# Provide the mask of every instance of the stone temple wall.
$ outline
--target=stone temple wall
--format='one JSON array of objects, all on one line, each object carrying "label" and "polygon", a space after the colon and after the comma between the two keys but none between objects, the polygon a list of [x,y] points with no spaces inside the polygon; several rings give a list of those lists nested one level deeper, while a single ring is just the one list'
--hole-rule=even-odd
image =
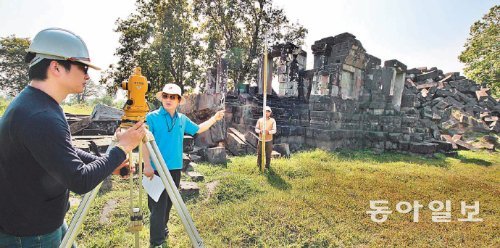
[{"label": "stone temple wall", "polygon": [[[386,110],[374,113],[360,108],[360,102],[348,99],[344,100],[339,97],[323,96],[312,96],[307,104],[293,98],[268,97],[268,104],[273,110],[273,116],[277,122],[277,132],[274,143],[289,143],[290,149],[295,150],[307,147],[316,147],[331,150],[342,148],[349,149],[356,149],[369,148],[381,150],[405,150],[420,153],[435,152],[438,145],[426,142],[431,136],[430,130],[423,128],[418,128],[418,117],[413,117],[391,110]],[[262,99],[257,96],[251,96],[247,94],[241,94],[238,99],[229,100],[226,104],[228,123],[243,133],[254,132],[254,126],[258,118],[262,116]]]},{"label": "stone temple wall", "polygon": [[[379,150],[396,150],[427,154],[437,152],[449,152],[456,144],[464,144],[456,140],[469,129],[463,127],[468,125],[476,130],[483,126],[482,131],[498,130],[500,103],[487,94],[487,89],[454,73],[445,74],[435,68],[429,70],[421,68],[407,69],[406,65],[395,59],[386,61],[382,64],[380,59],[367,53],[360,42],[352,34],[344,33],[333,37],[328,37],[315,42],[312,46],[314,57],[314,69],[298,71],[298,89],[293,96],[284,96],[278,92],[268,96],[267,103],[273,110],[273,116],[277,122],[278,128],[274,143],[288,143],[293,150],[305,147],[315,147],[333,150],[341,148],[348,149],[356,149],[367,148]],[[250,94],[259,90],[254,89],[247,93],[227,97],[226,106],[226,122],[247,137],[254,132],[254,126],[258,118],[262,116],[262,94]],[[461,116],[451,115],[452,110]]]}]

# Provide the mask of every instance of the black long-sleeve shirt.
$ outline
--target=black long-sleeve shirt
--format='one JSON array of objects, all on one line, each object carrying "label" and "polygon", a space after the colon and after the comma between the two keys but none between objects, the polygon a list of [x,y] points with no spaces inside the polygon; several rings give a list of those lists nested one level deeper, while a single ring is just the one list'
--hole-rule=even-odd
[{"label": "black long-sleeve shirt", "polygon": [[0,120],[0,232],[17,236],[28,236],[46,234],[55,230],[62,225],[65,214],[69,207],[69,190],[79,194],[89,192],[110,174],[120,164],[125,160],[126,154],[119,148],[112,148],[108,155],[103,157],[98,157],[73,147],[71,143],[71,137],[68,124],[61,107],[54,99],[42,91],[28,85],[11,103]]}]

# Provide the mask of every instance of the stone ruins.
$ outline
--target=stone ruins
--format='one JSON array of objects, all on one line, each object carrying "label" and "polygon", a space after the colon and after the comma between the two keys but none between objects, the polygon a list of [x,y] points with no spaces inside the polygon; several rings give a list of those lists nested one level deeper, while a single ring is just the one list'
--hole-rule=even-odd
[{"label": "stone ruins", "polygon": [[[315,147],[328,150],[345,149],[371,149],[377,151],[399,151],[423,154],[432,154],[438,152],[453,154],[455,149],[495,149],[500,125],[499,117],[500,103],[489,94],[489,89],[470,80],[456,72],[444,73],[436,67],[408,69],[405,64],[395,59],[383,62],[379,58],[367,53],[360,41],[351,33],[343,33],[332,37],[327,37],[317,41],[312,46],[314,65],[312,69],[306,70],[307,53],[291,43],[273,45],[268,54],[268,89],[267,103],[273,110],[273,116],[277,121],[277,133],[274,140],[276,153],[287,157],[294,150]],[[221,58],[216,67],[208,69],[203,94],[190,95],[180,111],[186,114],[197,123],[205,121],[218,110],[226,108],[225,122],[220,122],[204,134],[185,138],[186,154],[214,163],[225,163],[226,151],[233,155],[254,153],[257,142],[254,126],[258,118],[262,116],[263,67],[256,77],[256,83],[239,85],[234,91],[227,92],[227,62]],[[118,124],[121,113],[102,114],[97,107],[92,116],[72,121],[72,135],[111,135]],[[87,137],[75,136],[77,140],[85,141]]]},{"label": "stone ruins", "polygon": [[[268,55],[268,90],[267,103],[273,110],[273,116],[277,122],[277,132],[275,136],[273,156],[290,156],[291,151],[314,147],[328,150],[345,149],[370,149],[378,152],[395,151],[423,154],[443,153],[449,155],[456,155],[456,149],[482,149],[495,150],[498,144],[497,137],[500,127],[500,103],[489,94],[489,89],[465,78],[457,72],[445,73],[437,68],[418,68],[408,69],[405,64],[395,59],[382,63],[380,59],[367,53],[358,39],[352,34],[345,33],[316,41],[312,46],[314,65],[312,69],[306,70],[307,54],[294,44],[288,43],[273,46]],[[256,78],[256,84],[242,84],[230,93],[227,89],[227,62],[220,58],[217,67],[207,70],[204,93],[186,96],[187,103],[180,108],[180,112],[187,114],[194,122],[201,123],[211,117],[216,111],[225,108],[226,113],[224,122],[219,122],[208,131],[194,137],[184,136],[184,172],[194,181],[203,180],[203,176],[193,171],[197,162],[204,161],[214,164],[225,164],[228,152],[231,156],[256,153],[257,137],[254,132],[254,124],[262,116],[263,66]],[[68,116],[74,145],[83,149],[104,152],[111,141],[111,136],[118,127],[123,111],[98,104],[90,116]],[[182,194],[198,194],[198,187],[183,181],[181,187]]]},{"label": "stone ruins", "polygon": [[[394,150],[425,154],[440,152],[448,153],[453,149],[461,148],[466,149],[486,148],[493,150],[500,127],[499,117],[500,105],[489,93],[488,88],[465,78],[457,72],[445,73],[437,68],[418,68],[408,69],[405,64],[395,59],[389,60],[382,63],[380,59],[367,53],[358,39],[350,33],[343,33],[336,36],[324,38],[315,42],[311,47],[314,57],[314,68],[305,70],[307,54],[299,48],[290,43],[273,46],[268,57],[268,71],[273,72],[269,79],[274,87],[268,89],[267,104],[273,108],[273,117],[277,120],[278,130],[274,143],[278,144],[283,143],[288,144],[290,149],[295,150],[305,147],[316,147],[329,150],[342,149],[372,149],[380,151]],[[234,154],[246,153],[254,150],[256,139],[253,133],[255,122],[262,114],[262,78],[260,74],[257,86],[248,86],[237,94],[227,96],[226,105],[226,124],[230,127],[227,142],[229,151]],[[486,135],[483,143],[472,144],[461,137],[476,132]]]}]

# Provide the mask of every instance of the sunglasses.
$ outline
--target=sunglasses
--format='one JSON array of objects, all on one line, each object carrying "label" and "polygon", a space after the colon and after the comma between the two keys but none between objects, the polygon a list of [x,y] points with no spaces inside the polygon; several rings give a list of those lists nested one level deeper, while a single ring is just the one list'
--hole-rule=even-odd
[{"label": "sunglasses", "polygon": [[178,97],[178,95],[173,94],[169,94],[163,93],[162,96],[163,99],[165,99],[169,98],[171,100],[176,100]]},{"label": "sunglasses", "polygon": [[78,62],[71,61],[71,65],[72,64],[76,66],[86,74],[88,74],[88,72],[89,66],[85,64]]}]

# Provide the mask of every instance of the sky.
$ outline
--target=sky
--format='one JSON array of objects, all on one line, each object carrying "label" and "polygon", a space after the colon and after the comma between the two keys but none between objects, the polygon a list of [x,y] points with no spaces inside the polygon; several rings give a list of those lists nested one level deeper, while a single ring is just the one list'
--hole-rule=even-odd
[{"label": "sky", "polygon": [[[274,6],[283,8],[291,21],[300,23],[309,30],[303,47],[308,53],[308,69],[312,69],[313,55],[309,47],[317,40],[345,32],[355,35],[369,54],[379,57],[383,61],[393,59],[398,59],[410,68],[424,66],[441,68],[444,72],[463,71],[463,65],[457,59],[469,35],[470,26],[488,12],[491,7],[500,4],[500,0],[324,0],[274,0]],[[88,46],[92,61],[97,65],[104,68],[118,60],[114,54],[119,44],[119,35],[113,31],[116,26],[115,22],[119,18],[125,18],[135,10],[135,0],[88,0],[84,1],[66,0],[0,0],[0,37],[11,35],[32,38],[39,31],[48,27],[61,27],[72,31],[81,36]],[[95,81],[99,81],[100,73],[90,70],[90,76]]]}]

